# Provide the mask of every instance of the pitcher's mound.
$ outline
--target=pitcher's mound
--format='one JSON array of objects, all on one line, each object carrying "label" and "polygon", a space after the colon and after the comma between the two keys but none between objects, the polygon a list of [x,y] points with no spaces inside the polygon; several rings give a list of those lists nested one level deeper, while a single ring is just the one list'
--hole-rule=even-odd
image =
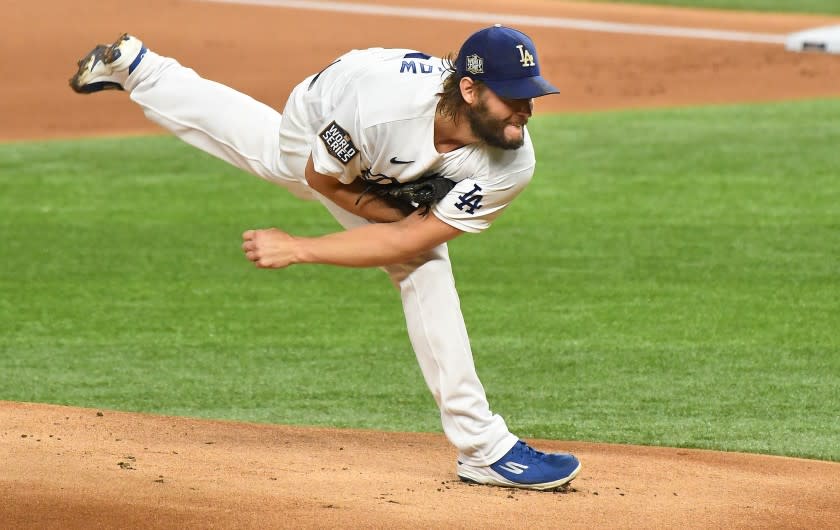
[{"label": "pitcher's mound", "polygon": [[767,456],[692,450],[532,440],[539,449],[572,451],[584,462],[581,474],[564,491],[545,493],[470,485],[459,482],[455,474],[455,452],[442,435],[320,429],[189,419],[45,405],[0,402],[0,497],[0,521],[10,528],[40,527],[87,528],[98,526],[128,528],[168,527],[221,528],[319,527],[470,528],[497,523],[509,528],[704,527],[769,527],[836,528],[840,518],[840,464]]}]

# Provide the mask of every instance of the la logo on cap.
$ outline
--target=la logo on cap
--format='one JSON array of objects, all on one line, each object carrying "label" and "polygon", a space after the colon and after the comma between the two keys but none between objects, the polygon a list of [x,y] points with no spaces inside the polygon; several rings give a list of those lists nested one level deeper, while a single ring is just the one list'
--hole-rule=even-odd
[{"label": "la logo on cap", "polygon": [[537,50],[531,38],[519,30],[499,25],[494,25],[475,32],[465,40],[458,53],[453,66],[458,79],[469,76],[475,81],[480,81],[496,94],[506,99],[529,99],[559,92],[558,89],[541,76]]},{"label": "la logo on cap", "polygon": [[522,44],[515,46],[519,51],[521,57],[520,61],[523,67],[531,67],[535,66],[535,62],[534,57]]}]

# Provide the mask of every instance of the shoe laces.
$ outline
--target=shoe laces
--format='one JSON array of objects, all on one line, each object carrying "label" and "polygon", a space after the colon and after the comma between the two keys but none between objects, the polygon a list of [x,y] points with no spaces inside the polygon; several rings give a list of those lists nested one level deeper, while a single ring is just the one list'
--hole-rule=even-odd
[{"label": "shoe laces", "polygon": [[537,450],[532,447],[525,442],[521,440],[517,441],[518,450],[521,455],[533,459],[541,460],[541,461],[546,459],[548,455],[545,453]]}]

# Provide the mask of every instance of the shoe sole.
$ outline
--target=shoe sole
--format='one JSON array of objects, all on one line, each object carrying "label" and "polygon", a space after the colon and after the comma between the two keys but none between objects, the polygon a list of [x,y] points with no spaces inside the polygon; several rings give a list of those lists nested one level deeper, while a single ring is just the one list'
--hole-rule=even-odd
[{"label": "shoe sole", "polygon": [[502,482],[492,477],[462,474],[459,473],[459,478],[462,482],[492,486],[533,490],[544,491],[548,491],[558,489],[572,481],[578,474],[583,466],[579,463],[576,469],[566,477],[552,482],[533,484],[525,484],[508,481]]}]

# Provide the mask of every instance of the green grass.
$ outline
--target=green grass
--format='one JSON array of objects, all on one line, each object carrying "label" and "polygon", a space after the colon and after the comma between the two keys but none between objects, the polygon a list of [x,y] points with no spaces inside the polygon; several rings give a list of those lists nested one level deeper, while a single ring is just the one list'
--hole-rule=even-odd
[{"label": "green grass", "polygon": [[588,0],[596,2],[647,4],[683,7],[738,10],[751,11],[784,12],[820,14],[840,14],[840,3],[835,0]]},{"label": "green grass", "polygon": [[[840,460],[840,198],[837,151],[840,134],[840,100],[776,105],[734,106],[539,117],[531,121],[539,162],[535,181],[486,234],[462,237],[450,245],[479,371],[494,407],[521,436],[737,450]],[[0,399],[30,401],[279,423],[365,427],[392,430],[439,431],[438,416],[406,338],[398,296],[380,271],[303,266],[282,271],[257,271],[240,255],[240,233],[247,228],[276,225],[300,235],[333,231],[337,224],[316,204],[297,201],[280,189],[231,168],[168,137],[0,145],[0,240],[3,246],[0,291]]]}]

